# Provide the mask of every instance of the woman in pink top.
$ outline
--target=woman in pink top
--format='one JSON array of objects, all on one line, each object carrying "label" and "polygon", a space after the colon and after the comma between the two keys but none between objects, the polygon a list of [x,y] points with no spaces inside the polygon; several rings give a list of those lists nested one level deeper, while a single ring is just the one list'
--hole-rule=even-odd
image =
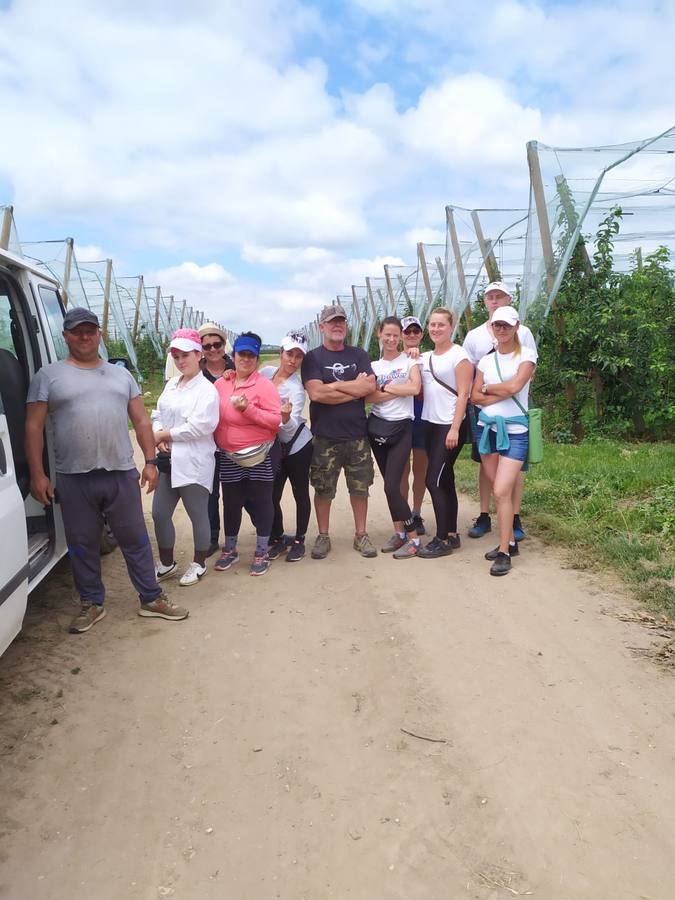
[{"label": "woman in pink top", "polygon": [[223,572],[239,561],[237,541],[244,506],[250,511],[255,522],[257,537],[256,548],[250,574],[256,576],[263,575],[268,571],[270,563],[267,551],[274,513],[272,495],[275,471],[272,456],[269,452],[263,461],[251,467],[243,467],[229,457],[228,453],[275,441],[281,422],[281,400],[276,387],[256,370],[261,344],[260,336],[246,331],[235,340],[234,349],[235,372],[227,372],[215,382],[220,402],[220,419],[214,435],[218,448],[226,452],[220,454],[220,478],[223,484],[225,547],[214,569]]}]

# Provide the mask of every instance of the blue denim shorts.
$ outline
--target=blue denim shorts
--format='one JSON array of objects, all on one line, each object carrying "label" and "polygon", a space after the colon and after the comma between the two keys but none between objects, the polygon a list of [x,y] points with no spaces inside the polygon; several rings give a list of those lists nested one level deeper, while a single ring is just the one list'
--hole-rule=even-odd
[{"label": "blue denim shorts", "polygon": [[[496,450],[496,432],[490,430],[489,435],[490,453],[497,453],[501,456],[523,462],[527,460],[529,440],[529,436],[528,432],[509,434],[509,440],[510,444],[508,449],[500,451]],[[476,431],[476,444],[479,444],[485,426],[479,425]]]}]

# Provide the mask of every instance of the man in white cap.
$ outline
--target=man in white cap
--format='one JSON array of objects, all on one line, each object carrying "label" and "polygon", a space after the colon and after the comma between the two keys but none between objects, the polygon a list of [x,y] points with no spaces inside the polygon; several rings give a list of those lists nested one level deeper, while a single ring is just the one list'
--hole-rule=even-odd
[{"label": "man in white cap", "polygon": [[[494,313],[498,308],[510,305],[512,301],[512,292],[504,281],[492,281],[484,290],[484,301],[489,317],[487,321],[467,333],[463,346],[475,367],[481,358],[495,350],[496,342],[490,321]],[[481,462],[479,474],[480,514],[469,531],[468,537],[479,538],[491,531],[491,518],[489,513],[491,493],[490,482]],[[513,527],[516,540],[520,540],[525,536],[520,518],[520,507],[524,486],[524,475],[522,471],[516,482],[513,497],[514,520]],[[518,333],[521,345],[537,352],[536,342],[529,328],[521,323]],[[472,459],[480,463],[480,457],[474,444],[472,450]]]}]

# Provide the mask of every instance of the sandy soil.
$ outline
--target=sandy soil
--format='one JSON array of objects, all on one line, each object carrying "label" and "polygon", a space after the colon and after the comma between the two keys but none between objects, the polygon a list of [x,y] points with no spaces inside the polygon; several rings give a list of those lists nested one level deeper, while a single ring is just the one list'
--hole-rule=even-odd
[{"label": "sandy soil", "polygon": [[[173,897],[177,900],[324,900],[443,900],[531,896],[545,900],[671,900],[675,895],[675,679],[639,649],[662,639],[641,625],[617,618],[628,602],[563,564],[555,552],[528,538],[508,578],[491,579],[482,556],[494,540],[467,541],[452,557],[435,561],[362,560],[351,548],[351,515],[343,492],[333,509],[333,552],[326,561],[276,562],[267,577],[255,580],[246,573],[253,542],[251,526],[243,529],[243,560],[235,571],[208,574],[197,588],[168,587],[192,612],[183,624],[141,619],[119,552],[104,559],[109,616],[85,636],[69,636],[64,630],[76,607],[66,563],[34,595],[24,633],[0,661],[0,897],[15,900],[108,900]],[[390,534],[379,481],[373,494],[370,532],[379,545]],[[188,522],[180,513],[181,564],[188,562]],[[463,532],[476,510],[465,500],[460,511]]]}]

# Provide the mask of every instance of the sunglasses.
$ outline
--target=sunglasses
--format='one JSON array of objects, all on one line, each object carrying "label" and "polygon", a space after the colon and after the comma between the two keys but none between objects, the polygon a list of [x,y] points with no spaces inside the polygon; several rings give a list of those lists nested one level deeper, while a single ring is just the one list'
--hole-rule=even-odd
[{"label": "sunglasses", "polygon": [[406,329],[405,328],[404,334],[405,334],[415,335],[422,334],[422,329],[415,326],[416,327],[410,327]]},{"label": "sunglasses", "polygon": [[206,343],[202,344],[202,349],[208,351],[213,349],[218,350],[223,347],[223,341],[216,341],[212,343]]},{"label": "sunglasses", "polygon": [[502,329],[508,329],[515,328],[515,325],[510,324],[505,322],[498,321],[493,323],[492,324],[493,329],[501,330]]}]

